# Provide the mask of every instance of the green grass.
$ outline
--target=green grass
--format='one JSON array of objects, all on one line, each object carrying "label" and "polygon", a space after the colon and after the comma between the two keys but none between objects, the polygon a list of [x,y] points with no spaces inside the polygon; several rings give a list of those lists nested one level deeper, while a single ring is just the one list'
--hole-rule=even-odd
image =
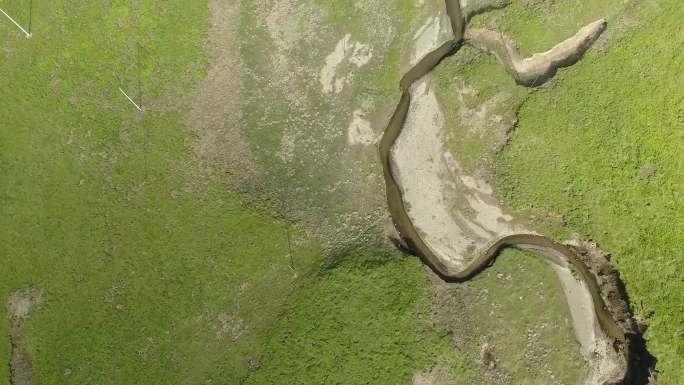
[{"label": "green grass", "polygon": [[[682,39],[682,29],[676,22],[683,16],[673,1],[644,1],[632,7],[627,2],[580,1],[539,2],[535,5],[515,1],[510,7],[473,20],[473,26],[486,26],[510,34],[526,54],[545,50],[573,34],[584,24],[600,17],[608,17],[608,29],[605,35],[581,62],[560,72],[551,87],[529,95],[526,89],[516,86],[493,58],[465,49],[437,69],[440,99],[447,115],[449,148],[466,169],[472,172],[496,168],[496,175],[491,178],[505,202],[522,217],[530,218],[538,228],[563,240],[576,231],[593,238],[615,255],[613,261],[621,271],[637,314],[648,321],[650,328],[646,335],[651,351],[658,357],[662,383],[679,384],[684,376],[679,364],[684,357],[684,341],[680,335],[684,327],[681,305],[684,299],[682,243],[682,196],[684,168],[679,155],[684,145],[682,138],[682,83],[677,75],[684,67],[677,49]],[[478,106],[500,93],[511,96],[505,103],[514,112],[522,103],[519,126],[509,147],[499,157],[491,146],[493,137],[470,132],[459,121],[459,109],[451,102],[462,89],[462,81],[476,92],[464,98],[466,107]]]},{"label": "green grass", "polygon": [[567,231],[577,231],[592,237],[613,254],[613,262],[620,270],[638,315],[647,320],[650,327],[646,335],[651,352],[657,356],[662,384],[678,384],[684,382],[684,339],[680,336],[684,327],[684,287],[681,278],[684,273],[684,182],[684,162],[681,155],[684,150],[684,83],[680,75],[684,69],[680,48],[684,42],[684,34],[680,21],[684,15],[677,0],[646,1],[631,15],[642,23],[604,53],[589,55],[582,64],[562,72],[555,87],[534,94],[520,110],[520,123],[511,144],[499,158],[499,185],[503,195],[512,207],[520,211],[534,210],[561,214],[567,224],[566,231],[555,233],[563,238]]},{"label": "green grass", "polygon": [[[465,171],[474,174],[493,168],[497,149],[505,142],[498,120],[513,122],[517,109],[531,91],[526,87],[518,86],[496,58],[466,45],[456,55],[445,60],[436,70],[438,87],[437,92],[446,115],[447,145],[456,156]],[[600,18],[606,18],[610,25],[618,21],[617,17],[628,6],[616,0],[604,1],[585,0],[581,1],[563,1],[527,3],[518,1],[503,9],[491,11],[478,16],[469,22],[468,28],[488,28],[502,33],[514,39],[524,56],[547,50],[575,34],[581,27]],[[476,123],[474,127],[464,123],[464,119],[473,119],[463,114],[464,107],[474,112],[483,107],[487,107],[476,114],[483,113],[484,121]],[[455,103],[462,98],[464,103]]]},{"label": "green grass", "polygon": [[[462,380],[472,375],[444,336],[428,325],[429,287],[419,262],[365,247],[330,258],[326,271],[315,269],[323,257],[321,247],[292,225],[243,204],[240,197],[226,190],[224,180],[198,180],[189,146],[194,137],[182,123],[185,111],[173,107],[203,77],[207,59],[201,49],[208,17],[205,1],[146,1],[137,10],[128,2],[68,2],[34,2],[33,37],[28,40],[4,18],[0,24],[0,86],[3,90],[0,117],[0,303],[16,290],[33,285],[44,289],[46,302],[25,324],[27,346],[36,355],[36,384],[134,384],[237,383],[249,372],[248,383],[408,383],[413,373],[446,363]],[[683,377],[676,360],[683,355],[681,338],[674,335],[684,326],[671,304],[682,303],[681,266],[682,183],[681,132],[672,128],[682,124],[681,84],[659,75],[683,68],[672,39],[682,42],[675,1],[667,2],[670,9],[654,30],[666,39],[655,45],[646,28],[589,63],[593,70],[571,69],[556,88],[534,96],[522,113],[522,125],[511,149],[500,159],[511,204],[522,210],[532,205],[566,213],[572,227],[594,236],[615,254],[635,301],[654,311],[648,336],[669,385]],[[285,214],[308,211],[336,222],[361,203],[348,198],[351,187],[327,189],[359,170],[349,167],[342,133],[360,94],[378,105],[391,101],[397,83],[400,51],[417,10],[403,1],[387,11],[397,19],[398,37],[386,46],[374,40],[376,57],[342,100],[323,100],[315,76],[295,79],[307,100],[304,104],[287,103],[288,92],[269,86],[270,77],[242,79],[253,92],[245,94],[244,121],[251,145],[273,180],[262,185],[265,197],[292,204]],[[355,18],[353,2],[338,2],[329,13],[334,24],[291,52],[297,64],[321,63],[348,27],[356,40],[373,39],[374,18]],[[264,31],[246,28],[243,38],[260,43],[241,49],[251,74],[268,74],[270,40]],[[284,128],[309,128],[296,150],[298,163],[285,165],[277,156]],[[0,316],[0,362],[10,362],[9,324]],[[551,168],[533,168],[539,174],[527,175],[528,165],[551,164],[560,159],[566,176],[557,176]],[[22,20],[25,1],[5,0],[0,4]],[[120,86],[148,110],[141,116],[118,92]],[[535,104],[562,106],[552,117],[535,114]],[[289,266],[287,233],[292,234],[296,275]],[[384,198],[380,191],[362,203],[371,206]],[[9,378],[9,366],[0,364],[0,383]],[[242,25],[256,25],[254,15],[246,11]],[[533,136],[542,133],[544,146],[531,146]],[[324,148],[322,158],[313,157],[310,146]],[[261,362],[260,370],[248,372],[249,360]],[[637,179],[647,169],[655,170],[648,181]],[[645,52],[634,63],[634,52]]]},{"label": "green grass", "polygon": [[430,326],[430,289],[421,262],[415,258],[399,258],[395,255],[379,252],[347,257],[330,269],[313,278],[297,291],[284,316],[279,322],[273,335],[266,346],[261,368],[254,371],[245,383],[257,385],[334,384],[409,384],[415,372],[429,371],[439,363],[447,361],[453,377],[463,381],[469,374],[464,365],[462,354],[450,346],[450,337],[439,333]]},{"label": "green grass", "polygon": [[[28,40],[4,20],[0,24],[0,39],[3,43],[0,84],[3,91],[0,126],[0,300],[3,304],[12,291],[34,285],[44,290],[46,302],[26,323],[26,341],[36,360],[35,384],[108,384],[235,383],[246,369],[246,357],[259,354],[260,342],[269,330],[295,280],[289,267],[287,232],[293,233],[295,262],[300,277],[320,258],[321,250],[289,225],[247,207],[219,181],[201,181],[193,177],[187,142],[189,135],[182,123],[183,112],[167,107],[168,102],[183,96],[203,74],[204,56],[200,48],[207,22],[206,3],[146,1],[136,10],[127,2],[54,2],[34,3],[34,37]],[[8,324],[2,315],[0,323],[0,362],[8,363],[10,351]],[[141,116],[118,92],[119,85],[150,110]],[[9,380],[8,365],[0,365],[0,384]]]},{"label": "green grass", "polygon": [[[124,1],[79,3],[57,2],[34,4],[34,37],[27,40],[11,25],[0,23],[2,89],[13,91],[4,94],[0,111],[0,235],[0,303],[16,290],[34,285],[45,292],[45,303],[25,324],[25,341],[35,356],[35,384],[160,384],[239,383],[248,372],[250,363],[260,360],[264,368],[254,378],[278,372],[291,354],[273,346],[288,330],[298,332],[312,321],[337,338],[319,351],[329,370],[336,360],[345,360],[352,371],[335,375],[372,380],[379,373],[393,372],[386,379],[409,382],[414,370],[429,370],[434,362],[448,362],[458,376],[465,372],[439,333],[429,328],[425,317],[429,304],[428,284],[419,261],[364,247],[328,258],[329,270],[311,275],[323,258],[322,248],[296,227],[243,204],[240,196],[226,190],[225,180],[201,179],[190,150],[194,134],[182,123],[186,110],[175,110],[175,99],[185,98],[204,75],[207,60],[201,49],[208,16],[205,2],[146,2],[137,10]],[[9,325],[3,315],[0,319],[0,362],[10,362]],[[268,115],[281,130],[284,119],[299,112],[273,102]],[[251,133],[253,141],[267,150],[280,141],[279,135]],[[335,196],[321,193],[303,198],[289,210],[302,210],[314,199],[336,202]],[[122,87],[147,110],[141,116],[117,90]],[[385,351],[368,368],[358,352],[370,355],[381,346]],[[301,383],[313,382],[322,375],[322,371],[296,373]],[[262,164],[272,164],[275,171],[289,171],[274,158],[260,158]],[[334,108],[314,99],[317,114],[324,116]],[[0,384],[9,380],[9,365],[0,365]],[[292,235],[294,272],[290,267],[287,233]],[[267,130],[272,127],[254,121],[246,128]],[[350,204],[334,207],[333,214],[344,214]],[[260,113],[246,107],[247,121]],[[277,200],[288,198],[271,189]],[[244,58],[257,53],[244,49]],[[296,177],[309,178],[300,170]],[[295,365],[309,364],[302,358]]]},{"label": "green grass", "polygon": [[[581,384],[586,367],[575,339],[568,307],[560,284],[555,274],[545,262],[526,253],[507,250],[495,265],[467,284],[444,296],[454,296],[455,301],[430,303],[431,291],[419,260],[412,258],[400,258],[382,251],[364,250],[362,254],[342,254],[326,270],[304,282],[292,297],[266,345],[258,367],[246,379],[245,384],[408,384],[415,373],[427,373],[435,368],[447,370],[455,383],[484,383],[485,379],[480,360],[480,348],[485,342],[490,345],[497,360],[497,371],[516,384],[545,384],[556,381],[567,384]],[[453,347],[455,335],[467,342],[461,351]]]}]

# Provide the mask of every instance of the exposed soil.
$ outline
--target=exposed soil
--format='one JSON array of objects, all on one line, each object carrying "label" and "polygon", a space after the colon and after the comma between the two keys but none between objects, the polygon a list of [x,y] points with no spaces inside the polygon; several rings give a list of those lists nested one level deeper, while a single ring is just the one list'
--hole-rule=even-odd
[{"label": "exposed soil", "polygon": [[430,87],[431,78],[428,74],[412,88],[413,103],[409,111],[405,127],[392,152],[392,158],[397,179],[407,205],[408,214],[422,237],[429,246],[441,255],[445,256],[452,265],[458,267],[464,263],[463,254],[467,245],[464,241],[465,237],[460,227],[452,216],[442,214],[450,211],[445,196],[445,181],[443,177],[448,173],[447,164],[441,156],[444,152],[439,134],[444,121],[435,93]]},{"label": "exposed soil", "polygon": [[417,373],[413,376],[412,381],[412,385],[455,385],[457,384],[451,377],[447,369],[443,368],[437,368],[428,373]]},{"label": "exposed soil", "polygon": [[11,325],[11,332],[10,332],[12,351],[10,366],[11,374],[11,385],[29,385],[33,384],[33,370],[34,362],[33,357],[26,347],[23,342],[23,327],[24,321],[42,304],[42,291],[35,288],[30,288],[16,291],[10,296],[6,305],[7,315]]},{"label": "exposed soil", "polygon": [[414,33],[409,63],[414,66],[427,54],[444,43],[450,40],[452,33],[450,23],[445,9],[439,9],[437,15],[428,18],[415,34]]},{"label": "exposed soil", "polygon": [[[351,34],[346,34],[337,44],[333,52],[328,55],[325,60],[325,64],[320,73],[320,82],[322,86],[322,92],[325,94],[338,94],[351,82],[354,70],[362,67],[369,63],[373,56],[372,50],[370,46],[351,39]],[[345,67],[345,64],[348,69],[345,73],[341,73],[340,68]]]},{"label": "exposed soil", "polygon": [[354,111],[352,120],[347,130],[347,143],[350,145],[371,145],[377,140],[376,135],[369,120],[367,120],[365,115],[361,109]]},{"label": "exposed soil", "polygon": [[187,126],[197,133],[199,138],[195,145],[195,151],[205,172],[217,172],[230,174],[231,182],[239,185],[259,176],[259,169],[240,129],[241,110],[240,76],[235,76],[241,71],[241,62],[239,52],[238,22],[240,11],[240,2],[209,0],[210,17],[208,37],[205,44],[209,57],[208,73],[198,87],[191,103],[191,110],[186,119]]}]

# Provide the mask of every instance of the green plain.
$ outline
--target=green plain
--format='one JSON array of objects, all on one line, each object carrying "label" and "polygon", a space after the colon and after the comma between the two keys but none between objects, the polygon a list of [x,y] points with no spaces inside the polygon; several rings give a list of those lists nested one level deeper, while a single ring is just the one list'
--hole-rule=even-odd
[{"label": "green plain", "polygon": [[618,267],[625,282],[635,311],[649,326],[646,336],[650,350],[657,358],[661,384],[672,385],[684,382],[684,336],[684,280],[684,182],[684,84],[681,75],[684,63],[680,48],[684,42],[684,31],[680,22],[684,14],[678,1],[642,1],[635,9],[629,9],[622,24],[609,24],[609,28],[627,28],[627,33],[617,34],[609,49],[589,54],[582,63],[562,72],[553,87],[534,93],[523,105],[519,114],[520,121],[510,144],[498,158],[498,183],[502,195],[513,209],[529,212],[550,212],[560,214],[566,226],[560,230],[552,223],[541,224],[562,239],[573,231],[588,235],[613,254],[612,262]]}]

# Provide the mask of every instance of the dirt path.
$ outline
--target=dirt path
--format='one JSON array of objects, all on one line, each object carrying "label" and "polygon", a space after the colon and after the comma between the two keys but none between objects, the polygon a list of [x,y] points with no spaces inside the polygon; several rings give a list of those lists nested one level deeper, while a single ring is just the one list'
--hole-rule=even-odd
[{"label": "dirt path", "polygon": [[242,68],[239,52],[239,39],[238,32],[240,9],[240,2],[211,0],[208,3],[210,13],[208,37],[204,44],[209,56],[209,64],[207,74],[200,84],[191,101],[191,110],[186,119],[186,125],[196,132],[199,138],[193,150],[199,159],[203,172],[211,172],[230,173],[232,182],[241,183],[256,176],[259,172],[250,149],[240,129],[242,100],[240,88],[240,78],[236,75]]},{"label": "dirt path", "polygon": [[11,373],[11,385],[33,385],[33,357],[26,347],[23,341],[23,325],[25,320],[39,307],[42,302],[42,292],[35,288],[24,289],[14,293],[10,296],[6,305],[7,315],[11,325],[11,331],[10,333],[12,349],[10,367]]},{"label": "dirt path", "polygon": [[[420,59],[412,57],[413,66],[401,81],[402,97],[382,137],[379,148],[386,182],[388,207],[402,244],[407,247],[446,281],[464,281],[470,279],[491,264],[503,249],[510,247],[533,251],[550,262],[559,276],[568,300],[578,340],[582,346],[582,353],[590,367],[584,383],[590,385],[642,383],[644,368],[640,368],[634,347],[641,338],[636,331],[627,307],[618,306],[627,301],[623,291],[597,278],[599,274],[580,257],[584,250],[559,244],[549,238],[514,227],[493,201],[491,188],[465,174],[457,178],[465,188],[463,196],[475,213],[472,218],[452,218],[448,213],[442,178],[447,171],[459,173],[460,169],[455,161],[444,156],[437,134],[444,118],[430,88],[431,71],[445,57],[455,53],[466,42],[464,34],[466,23],[458,1],[447,0],[445,8],[451,22],[452,40],[443,42],[438,38],[414,39],[420,44],[431,45],[414,48],[413,53],[430,51]],[[559,67],[570,65],[577,61],[605,27],[605,21],[599,21],[584,28],[574,37],[546,52],[523,60],[501,40],[491,43],[497,49],[504,47],[508,55],[498,57],[520,84],[538,84],[554,75]],[[472,44],[480,48],[487,47],[476,35]],[[428,21],[425,31],[431,30],[429,25],[439,25],[437,18]],[[612,293],[613,299],[602,297],[602,290]],[[476,13],[481,11],[472,5],[467,12]],[[443,31],[430,34],[439,37]]]}]

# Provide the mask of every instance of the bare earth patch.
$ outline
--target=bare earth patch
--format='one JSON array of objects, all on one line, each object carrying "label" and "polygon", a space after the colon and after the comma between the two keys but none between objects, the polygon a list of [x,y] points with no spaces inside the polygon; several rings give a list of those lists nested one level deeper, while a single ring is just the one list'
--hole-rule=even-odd
[{"label": "bare earth patch", "polygon": [[427,373],[418,373],[413,376],[412,381],[412,385],[453,385],[457,384],[453,380],[447,369],[441,368],[434,368],[431,372]]},{"label": "bare earth patch", "polygon": [[366,119],[365,114],[360,110],[354,111],[352,120],[348,128],[347,142],[351,145],[368,145],[372,144],[377,140],[376,135],[371,125],[370,121]]},{"label": "bare earth patch", "polygon": [[240,11],[239,2],[211,0],[209,4],[210,14],[210,27],[205,45],[210,59],[208,73],[196,90],[191,105],[191,110],[186,119],[186,125],[198,134],[199,139],[195,145],[195,151],[205,171],[215,170],[226,173],[230,171],[233,182],[243,182],[258,175],[258,169],[240,128],[241,108],[240,77],[241,63],[239,52],[238,21]]},{"label": "bare earth patch", "polygon": [[35,288],[29,288],[15,292],[10,296],[6,305],[7,316],[11,324],[11,336],[12,353],[10,365],[12,385],[29,385],[33,384],[33,369],[34,361],[32,355],[26,348],[23,342],[23,322],[42,304],[42,291]]},{"label": "bare earth patch", "polygon": [[452,38],[451,24],[444,9],[440,8],[438,14],[427,19],[425,23],[416,32],[413,37],[410,59],[410,66],[414,66],[420,59],[440,45]]},{"label": "bare earth patch", "polygon": [[370,46],[357,41],[353,41],[351,34],[346,34],[336,45],[334,50],[326,57],[324,66],[321,70],[320,75],[320,79],[323,93],[330,95],[339,94],[344,88],[352,82],[354,72],[369,63],[373,56],[372,50]]}]

